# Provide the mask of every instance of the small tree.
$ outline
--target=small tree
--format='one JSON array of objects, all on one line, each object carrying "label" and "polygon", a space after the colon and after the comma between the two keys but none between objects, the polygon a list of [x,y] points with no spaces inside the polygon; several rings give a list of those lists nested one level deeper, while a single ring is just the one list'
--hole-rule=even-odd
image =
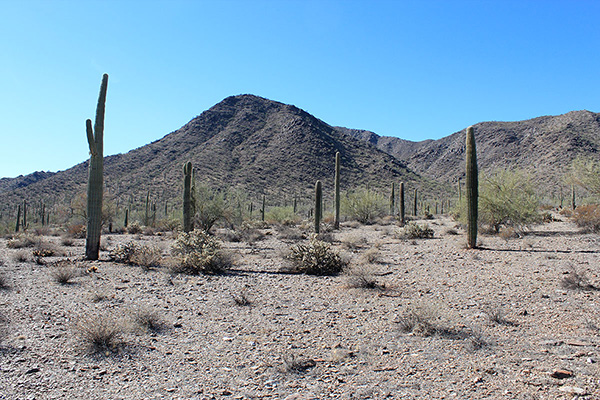
[{"label": "small tree", "polygon": [[389,206],[389,205],[384,196],[378,194],[370,190],[362,188],[351,192],[347,192],[342,198],[342,209],[346,215],[362,223],[372,223],[376,218],[384,216]]},{"label": "small tree", "polygon": [[199,229],[208,232],[218,220],[225,217],[227,211],[225,201],[223,195],[211,189],[204,185],[197,185],[196,188],[195,195],[196,213],[195,220]]}]

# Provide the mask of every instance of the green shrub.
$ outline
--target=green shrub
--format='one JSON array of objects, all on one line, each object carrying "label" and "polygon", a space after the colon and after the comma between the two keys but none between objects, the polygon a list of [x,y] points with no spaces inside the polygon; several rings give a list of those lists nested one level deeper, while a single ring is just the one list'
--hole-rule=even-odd
[{"label": "green shrub", "polygon": [[310,275],[335,275],[341,272],[348,263],[342,259],[338,253],[332,250],[330,244],[317,239],[317,235],[312,234],[308,243],[302,243],[292,246],[288,258],[292,263],[292,272],[302,273]]},{"label": "green shrub", "polygon": [[196,211],[195,220],[195,225],[201,230],[208,232],[218,220],[225,217],[227,211],[224,197],[222,194],[212,190],[206,186],[202,185],[196,185],[195,202],[195,207]]},{"label": "green shrub", "polygon": [[197,230],[187,233],[180,233],[172,246],[171,251],[176,260],[176,265],[172,268],[173,272],[180,273],[184,273],[193,275],[200,274],[220,274],[225,272],[232,267],[232,260],[229,254],[221,249],[221,245],[218,240],[204,231]]},{"label": "green shrub", "polygon": [[414,222],[410,222],[403,227],[400,231],[400,237],[407,239],[424,239],[433,238],[434,232],[428,225],[429,224],[420,225]]},{"label": "green shrub", "polygon": [[383,196],[370,190],[364,189],[359,189],[351,192],[346,192],[341,199],[341,206],[343,214],[362,223],[367,224],[373,223],[374,219],[384,216],[389,206],[388,200]]},{"label": "green shrub", "polygon": [[284,225],[295,225],[300,221],[300,217],[293,212],[293,207],[271,207],[265,214],[265,221],[271,224],[276,223]]},{"label": "green shrub", "polygon": [[[511,227],[521,230],[527,226],[541,221],[541,216],[539,212],[540,202],[535,192],[532,178],[523,171],[506,169],[508,170],[498,170],[491,174],[480,174],[479,188],[478,223],[494,233],[499,233],[502,226]],[[466,224],[466,200],[463,200],[455,211],[453,216]]]}]

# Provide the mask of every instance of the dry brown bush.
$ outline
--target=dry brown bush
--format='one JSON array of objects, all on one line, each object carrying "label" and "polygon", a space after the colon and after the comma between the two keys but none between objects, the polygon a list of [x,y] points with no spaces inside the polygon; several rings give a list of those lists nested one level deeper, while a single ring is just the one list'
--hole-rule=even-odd
[{"label": "dry brown bush", "polygon": [[576,208],[572,216],[573,220],[577,225],[583,229],[588,232],[592,232],[596,233],[600,232],[600,205],[584,205]]}]

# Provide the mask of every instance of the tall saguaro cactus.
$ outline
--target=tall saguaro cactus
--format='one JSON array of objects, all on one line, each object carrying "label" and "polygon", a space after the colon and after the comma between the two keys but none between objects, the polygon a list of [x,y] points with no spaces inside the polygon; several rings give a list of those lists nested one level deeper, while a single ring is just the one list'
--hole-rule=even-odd
[{"label": "tall saguaro cactus", "polygon": [[404,182],[400,182],[399,189],[399,211],[400,223],[403,225],[405,221],[405,197]]},{"label": "tall saguaro cactus", "polygon": [[318,234],[320,233],[320,223],[322,216],[322,184],[320,180],[317,180],[315,187],[315,206],[314,219],[315,233]]},{"label": "tall saguaro cactus", "polygon": [[334,227],[336,230],[339,229],[340,223],[340,153],[336,151],[335,162],[335,179],[334,183],[335,197],[334,201],[335,207]]},{"label": "tall saguaro cactus", "polygon": [[465,188],[467,205],[467,248],[477,248],[477,231],[478,209],[478,174],[476,149],[473,126],[467,128],[466,135],[466,176],[465,180],[466,190]]},{"label": "tall saguaro cactus", "polygon": [[390,215],[394,216],[395,206],[395,184],[393,181],[392,184],[390,198]]},{"label": "tall saguaro cactus", "polygon": [[417,216],[418,210],[418,192],[416,187],[414,190],[414,196],[413,211],[413,215],[416,216]]},{"label": "tall saguaro cactus", "polygon": [[183,202],[183,226],[184,232],[189,232],[193,230],[193,220],[192,222],[193,214],[193,197],[192,193],[193,179],[193,167],[191,162],[186,162],[183,167],[184,179]]},{"label": "tall saguaro cactus", "polygon": [[99,256],[100,240],[102,223],[103,181],[103,144],[104,126],[105,106],[108,81],[108,75],[104,73],[102,81],[96,111],[95,121],[93,129],[91,119],[86,120],[86,132],[90,151],[89,174],[87,190],[87,216],[86,259],[91,260],[97,260]]}]

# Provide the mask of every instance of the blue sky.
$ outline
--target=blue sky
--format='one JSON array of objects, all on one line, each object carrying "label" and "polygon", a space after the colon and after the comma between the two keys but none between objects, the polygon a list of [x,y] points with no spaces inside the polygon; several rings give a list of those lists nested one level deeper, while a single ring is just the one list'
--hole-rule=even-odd
[{"label": "blue sky", "polygon": [[600,96],[600,2],[580,0],[416,1],[301,0],[185,1],[60,1],[0,0],[0,177],[11,177],[39,170],[62,171],[88,158],[84,119],[93,118],[102,72],[110,75],[106,110],[105,155],[125,152],[165,136],[229,95],[250,93],[297,106],[332,125],[371,130],[379,134],[417,140],[443,137],[478,122],[490,120],[519,120],[583,109],[598,112]]}]

